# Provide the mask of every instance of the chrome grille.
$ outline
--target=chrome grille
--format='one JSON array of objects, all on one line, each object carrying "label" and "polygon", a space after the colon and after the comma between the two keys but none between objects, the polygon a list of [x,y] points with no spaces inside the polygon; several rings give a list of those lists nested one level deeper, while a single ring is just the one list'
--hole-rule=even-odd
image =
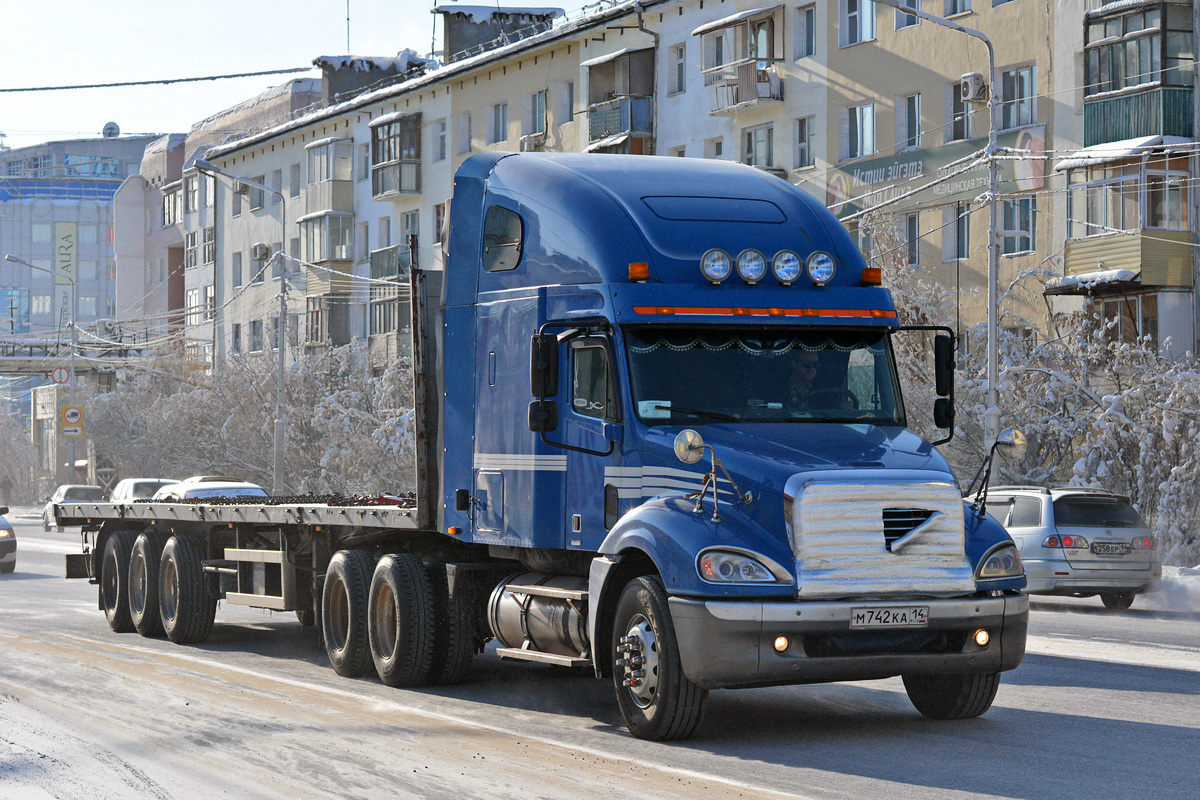
[{"label": "chrome grille", "polygon": [[928,509],[912,508],[883,508],[882,513],[883,530],[886,548],[890,551],[894,542],[906,535],[918,526],[930,518],[934,512]]}]

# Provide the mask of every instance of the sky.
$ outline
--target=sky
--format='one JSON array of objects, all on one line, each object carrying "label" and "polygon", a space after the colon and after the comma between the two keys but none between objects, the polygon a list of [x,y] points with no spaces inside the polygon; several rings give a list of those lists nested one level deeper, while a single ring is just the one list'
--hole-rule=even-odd
[{"label": "sky", "polygon": [[[317,56],[347,54],[390,57],[407,48],[427,55],[437,21],[437,49],[441,47],[441,18],[430,13],[434,0],[208,0],[186,3],[175,0],[10,0],[3,5],[4,47],[0,54],[0,89],[167,79],[305,67]],[[0,93],[0,128],[5,146],[21,147],[53,140],[98,136],[106,122],[117,122],[123,134],[187,132],[193,123],[295,77],[320,77],[318,69],[310,72],[158,86]],[[502,0],[501,5],[579,7],[580,2]],[[489,4],[484,0],[468,0],[465,4]],[[347,45],[347,8],[349,12],[349,49]]]}]

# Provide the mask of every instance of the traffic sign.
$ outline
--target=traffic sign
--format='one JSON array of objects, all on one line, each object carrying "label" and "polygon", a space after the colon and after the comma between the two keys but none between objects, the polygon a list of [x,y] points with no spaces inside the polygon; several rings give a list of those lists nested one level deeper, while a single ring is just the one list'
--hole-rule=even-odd
[{"label": "traffic sign", "polygon": [[76,405],[62,405],[60,409],[60,435],[64,438],[80,438],[84,436],[84,410],[82,406]]},{"label": "traffic sign", "polygon": [[69,368],[60,366],[53,369],[51,375],[52,381],[56,384],[64,384],[70,382],[71,373]]}]

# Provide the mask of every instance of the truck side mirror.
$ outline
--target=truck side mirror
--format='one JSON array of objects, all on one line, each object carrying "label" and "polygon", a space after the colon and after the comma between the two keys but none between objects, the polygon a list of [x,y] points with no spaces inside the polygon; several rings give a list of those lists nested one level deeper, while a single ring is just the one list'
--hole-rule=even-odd
[{"label": "truck side mirror", "polygon": [[[944,398],[949,396],[952,392],[955,363],[953,348],[953,343],[950,336],[943,334],[939,334],[934,338],[935,382],[935,390],[937,395]],[[938,427],[948,427],[942,425]]]},{"label": "truck side mirror", "polygon": [[557,405],[554,400],[538,399],[530,403],[528,410],[528,423],[530,431],[537,433],[542,433],[555,430],[558,425],[558,418]]},{"label": "truck side mirror", "polygon": [[934,422],[936,427],[940,429],[948,429],[953,427],[954,413],[954,407],[952,401],[946,397],[942,397],[935,400],[933,410]]},{"label": "truck side mirror", "polygon": [[[537,398],[553,397],[557,394],[558,380],[558,338],[552,334],[534,334],[531,341],[530,358],[530,378],[531,394]],[[531,426],[531,430],[540,430],[535,428]],[[553,430],[552,427],[545,430]]]}]

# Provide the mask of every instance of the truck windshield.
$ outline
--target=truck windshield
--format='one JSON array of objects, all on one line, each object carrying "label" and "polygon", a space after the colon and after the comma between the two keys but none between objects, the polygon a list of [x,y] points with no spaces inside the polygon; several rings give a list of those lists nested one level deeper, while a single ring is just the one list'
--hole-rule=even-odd
[{"label": "truck windshield", "polygon": [[849,422],[889,425],[904,425],[904,416],[886,332],[881,330],[695,329],[640,327],[626,330],[634,407],[639,419],[649,424],[703,424],[709,422]]}]

